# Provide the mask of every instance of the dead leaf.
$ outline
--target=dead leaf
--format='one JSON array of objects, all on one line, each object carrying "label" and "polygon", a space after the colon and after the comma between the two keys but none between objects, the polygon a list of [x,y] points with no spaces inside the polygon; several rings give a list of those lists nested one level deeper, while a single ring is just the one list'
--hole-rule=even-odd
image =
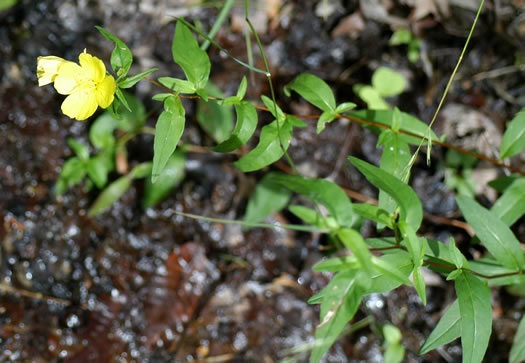
[{"label": "dead leaf", "polygon": [[349,35],[354,39],[358,37],[361,32],[365,29],[365,23],[361,13],[358,11],[342,19],[332,32],[332,36],[334,37],[342,35]]}]

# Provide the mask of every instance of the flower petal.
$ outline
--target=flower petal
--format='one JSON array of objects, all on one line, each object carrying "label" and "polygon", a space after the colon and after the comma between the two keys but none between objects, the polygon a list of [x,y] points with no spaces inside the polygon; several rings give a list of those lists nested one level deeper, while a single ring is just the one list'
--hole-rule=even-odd
[{"label": "flower petal", "polygon": [[54,81],[54,86],[58,93],[66,95],[71,94],[76,86],[85,78],[85,72],[80,66],[75,63],[67,61],[60,64],[58,68],[58,74]]},{"label": "flower petal", "polygon": [[97,85],[96,97],[98,105],[102,108],[107,108],[113,102],[116,89],[116,83],[114,79],[111,75],[106,75],[103,81],[98,84]]},{"label": "flower petal", "polygon": [[79,61],[80,65],[84,70],[88,78],[89,78],[97,83],[102,82],[106,73],[106,69],[104,63],[98,58],[87,53],[81,53],[79,56]]},{"label": "flower petal", "polygon": [[63,113],[71,118],[79,120],[83,120],[88,118],[95,112],[97,108],[96,93],[96,87],[78,87],[75,91],[67,97],[62,104],[61,108]]},{"label": "flower petal", "polygon": [[54,56],[39,56],[37,59],[37,74],[39,86],[43,86],[52,83],[56,77],[58,72],[59,65],[63,62],[67,62],[62,58]]}]

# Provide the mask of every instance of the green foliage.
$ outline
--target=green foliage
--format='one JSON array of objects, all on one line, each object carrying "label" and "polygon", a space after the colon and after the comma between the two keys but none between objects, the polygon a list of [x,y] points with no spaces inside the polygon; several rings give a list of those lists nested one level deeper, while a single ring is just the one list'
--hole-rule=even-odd
[{"label": "green foliage", "polygon": [[291,192],[274,181],[275,173],[267,173],[264,177],[257,185],[251,197],[248,202],[246,212],[244,218],[244,222],[256,223],[261,221],[268,216],[281,210],[287,205],[291,197]]},{"label": "green foliage", "polygon": [[[201,99],[197,104],[197,112],[196,117],[200,125],[216,142],[220,143],[226,140],[232,131],[233,125],[233,113],[231,107],[228,107],[211,100],[206,102]],[[220,89],[216,87],[213,83],[209,82],[205,89],[206,93],[210,96],[222,98],[223,94]]]},{"label": "green foliage", "polygon": [[516,363],[525,361],[525,313],[522,317],[515,335],[511,351],[510,352],[509,363]]},{"label": "green foliage", "polygon": [[167,162],[166,165],[155,183],[151,182],[151,178],[146,178],[143,203],[143,208],[151,207],[166,197],[171,191],[174,188],[180,184],[184,178],[185,174],[185,158],[183,153],[179,151],[175,151],[170,157]]},{"label": "green foliage", "polygon": [[205,51],[201,50],[193,35],[183,22],[177,21],[172,47],[172,52],[173,60],[183,69],[188,81],[192,83],[197,93],[204,92],[202,97],[206,99],[204,90],[208,82],[211,66],[209,58]]},{"label": "green foliage", "polygon": [[422,355],[443,345],[447,344],[461,336],[461,326],[460,321],[461,319],[458,300],[454,300],[456,301],[449,307],[436,326],[419,350],[419,354]]},{"label": "green foliage", "polygon": [[177,144],[181,137],[185,126],[185,112],[179,97],[172,96],[165,99],[164,104],[164,110],[160,115],[157,121],[154,143],[154,151],[152,175],[152,183],[156,182],[174,151],[175,151]]},{"label": "green foliage", "polygon": [[508,226],[503,222],[492,212],[484,208],[474,201],[466,197],[457,197],[458,205],[467,221],[473,228],[481,242],[494,257],[498,261],[503,265],[513,270],[520,270],[524,268],[525,264],[524,253],[519,242],[514,235]]},{"label": "green foliage", "polygon": [[379,67],[374,73],[372,77],[372,85],[356,84],[353,88],[354,93],[366,103],[369,109],[374,110],[381,110],[390,109],[390,106],[385,99],[387,97],[392,97],[400,94],[404,91],[406,80],[401,74],[385,67]]},{"label": "green foliage", "polygon": [[[320,304],[320,323],[317,327],[310,362],[318,362],[344,331],[367,294],[388,292],[402,285],[413,286],[425,305],[427,298],[421,267],[428,268],[454,282],[458,299],[447,310],[418,352],[424,354],[459,337],[463,346],[463,362],[482,362],[491,334],[492,311],[489,286],[505,286],[516,291],[525,284],[525,257],[520,243],[509,227],[525,214],[525,178],[512,176],[491,183],[502,194],[489,211],[474,201],[474,189],[470,183],[470,173],[477,160],[450,150],[446,156],[447,184],[462,194],[457,200],[461,212],[489,253],[481,258],[467,259],[452,238],[448,244],[420,237],[419,231],[423,218],[422,203],[408,183],[412,158],[410,145],[419,145],[427,135],[434,141],[439,139],[424,122],[397,109],[391,110],[386,98],[396,96],[406,89],[406,78],[389,68],[381,67],[374,72],[370,85],[354,85],[354,92],[368,105],[368,109],[353,112],[348,116],[379,134],[377,147],[383,147],[379,168],[352,156],[348,159],[379,191],[379,205],[352,203],[343,189],[329,180],[300,176],[287,150],[292,140],[294,127],[306,127],[305,123],[283,111],[275,102],[272,87],[272,99],[263,95],[261,99],[275,119],[260,128],[257,145],[232,164],[244,173],[271,167],[285,155],[295,174],[264,172],[248,202],[244,221],[234,221],[245,226],[265,226],[257,222],[287,206],[293,192],[302,195],[312,203],[308,206],[292,205],[288,209],[307,225],[287,225],[286,228],[327,233],[339,257],[330,257],[314,266],[314,270],[335,273],[326,287],[309,299],[309,303]],[[150,69],[133,76],[127,76],[133,61],[132,53],[123,42],[102,28],[96,28],[116,46],[111,55],[111,65],[118,77],[115,103],[92,123],[89,132],[90,146],[73,139],[67,141],[75,155],[65,161],[55,188],[58,195],[87,178],[87,184],[102,190],[88,212],[89,216],[101,215],[133,186],[133,180],[145,178],[143,208],[152,207],[168,195],[184,178],[185,157],[178,145],[185,128],[186,114],[180,94],[198,95],[196,119],[217,144],[212,150],[216,152],[235,152],[245,145],[256,131],[258,120],[256,107],[244,98],[249,85],[244,76],[236,94],[227,98],[209,80],[211,65],[208,55],[200,48],[190,28],[221,49],[214,40],[181,19],[176,25],[172,48],[173,59],[183,70],[185,78],[161,77],[158,82],[169,89],[152,97],[163,102],[164,109],[158,117],[154,130],[146,125],[147,112],[139,100],[122,90],[133,86],[156,69]],[[322,112],[317,121],[317,133],[322,132],[326,125],[357,106],[350,102],[337,103],[330,86],[318,76],[302,73],[283,89],[289,97],[292,90]],[[501,158],[511,157],[525,149],[523,110],[509,123],[500,147]],[[401,362],[405,354],[400,331],[395,326],[386,324],[381,330],[384,338],[385,362]],[[139,162],[127,159],[126,142],[139,134],[154,134],[152,145],[153,161]],[[409,60],[416,61],[419,54],[419,42],[407,30],[397,30],[391,38],[391,45],[408,44]],[[525,324],[522,318],[510,355],[510,362],[525,361]],[[359,230],[364,220],[373,221],[391,237],[365,239]],[[248,69],[261,73],[270,74],[240,61],[224,50],[226,54]],[[201,216],[197,218],[226,223],[231,221]],[[232,105],[237,116],[234,128]]]},{"label": "green foliage", "polygon": [[519,153],[525,149],[525,110],[520,111],[507,126],[500,145],[500,159],[513,156]]},{"label": "green foliage", "polygon": [[490,288],[478,278],[464,271],[455,278],[455,286],[459,304],[462,349],[463,357],[463,362],[469,362],[473,363],[482,362],[490,338],[492,327],[492,314]]},{"label": "green foliage", "polygon": [[407,45],[407,57],[410,62],[415,63],[419,60],[420,56],[421,41],[406,29],[402,28],[398,28],[392,35],[388,43],[392,46]]}]

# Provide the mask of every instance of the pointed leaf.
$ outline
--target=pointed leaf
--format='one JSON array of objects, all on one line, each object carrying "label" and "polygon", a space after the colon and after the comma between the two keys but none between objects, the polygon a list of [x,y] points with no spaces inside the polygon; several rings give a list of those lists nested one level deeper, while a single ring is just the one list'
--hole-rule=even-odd
[{"label": "pointed leaf", "polygon": [[258,120],[256,109],[249,102],[243,101],[239,104],[235,105],[235,109],[237,117],[237,121],[234,129],[229,138],[213,148],[214,151],[223,152],[229,152],[239,148],[249,140],[255,131]]},{"label": "pointed leaf", "polygon": [[386,225],[388,228],[393,229],[393,225],[392,221],[391,214],[385,210],[377,206],[365,203],[354,203],[353,206],[354,212],[364,218]]},{"label": "pointed leaf", "polygon": [[[373,122],[387,126],[392,127],[393,118],[395,110],[362,110],[360,111],[353,112],[348,116],[364,120]],[[401,123],[400,130],[406,131],[418,135],[426,137],[427,135],[427,130],[428,126],[424,122],[409,114],[408,113],[400,112],[401,116]],[[401,134],[400,135],[401,139],[413,145],[419,145],[421,139],[417,137]],[[436,134],[431,129],[431,136],[432,140],[439,140]],[[370,127],[374,130],[379,131],[376,127]]]},{"label": "pointed leaf", "polygon": [[133,179],[126,175],[116,180],[112,183],[105,189],[102,192],[97,198],[94,203],[88,211],[88,215],[91,217],[95,216],[101,213],[109,207],[116,201],[121,198],[124,193],[129,189],[132,180]]},{"label": "pointed leaf", "polygon": [[[278,129],[276,120],[261,129],[261,132],[258,145],[247,154],[240,158],[234,165],[242,171],[247,172],[258,170],[280,159],[289,146],[292,136],[292,127],[289,123],[285,123]],[[280,135],[282,142],[282,147],[279,137]]]},{"label": "pointed leaf", "polygon": [[[231,133],[233,128],[233,111],[231,107],[223,105],[213,100],[209,102],[199,99],[197,103],[197,120],[199,124],[216,142],[220,143],[227,139]],[[222,98],[223,94],[221,90],[211,82],[208,82],[205,89],[208,94],[213,97]]]},{"label": "pointed leaf", "polygon": [[510,352],[509,363],[517,363],[525,361],[525,314],[523,314],[516,333],[514,337],[513,344]]},{"label": "pointed leaf", "polygon": [[461,319],[460,323],[461,327],[461,337],[463,356],[463,362],[474,363],[481,363],[488,345],[492,329],[492,316],[491,297],[490,290],[484,282],[469,273],[463,272],[463,274],[457,277],[455,281],[455,287],[458,298]]},{"label": "pointed leaf", "polygon": [[370,274],[374,273],[374,268],[372,262],[372,256],[361,234],[352,229],[348,228],[341,228],[337,233],[338,237],[345,246],[347,248],[348,248],[359,261],[363,270]]},{"label": "pointed leaf", "polygon": [[201,50],[196,40],[190,30],[181,21],[177,21],[172,47],[172,55],[174,60],[183,70],[188,80],[194,85],[196,89],[203,89],[207,84],[211,66],[209,58],[205,51]]},{"label": "pointed leaf", "polygon": [[189,81],[175,78],[171,77],[160,77],[157,81],[166,87],[175,91],[179,93],[186,94],[193,94],[197,91],[193,83]]},{"label": "pointed leaf", "polygon": [[176,150],[168,160],[164,169],[160,174],[156,182],[152,183],[150,178],[146,178],[145,183],[144,199],[142,203],[144,208],[147,208],[153,206],[160,201],[167,197],[174,188],[181,183],[184,178],[185,172],[185,159],[184,154]]},{"label": "pointed leaf", "polygon": [[185,111],[179,98],[172,96],[167,98],[164,103],[165,110],[160,115],[157,121],[154,142],[154,151],[152,177],[152,182],[155,183],[163,170],[168,160],[175,150],[178,142],[182,135],[185,124]]},{"label": "pointed leaf", "polygon": [[321,114],[321,115],[318,120],[317,129],[317,134],[319,134],[324,130],[325,126],[326,123],[330,123],[331,122],[335,119],[336,115],[337,114],[333,111],[326,111]]},{"label": "pointed leaf", "polygon": [[272,178],[273,173],[269,173],[258,183],[253,194],[248,202],[245,216],[243,218],[245,222],[256,223],[261,221],[268,216],[281,210],[287,205],[291,197],[291,192],[282,186],[274,182]]},{"label": "pointed leaf", "polygon": [[351,227],[355,218],[352,209],[352,205],[346,193],[336,184],[324,179],[309,179],[294,175],[280,174],[275,173],[272,178],[276,182],[299,194],[303,195],[313,201],[324,205],[340,226],[344,226]]},{"label": "pointed leaf", "polygon": [[[332,291],[330,299],[323,299],[321,313],[321,323],[317,326],[315,334],[315,345],[310,357],[310,363],[314,363],[319,362],[325,353],[336,340],[347,324],[352,318],[356,312],[361,302],[363,294],[357,285],[355,279],[349,280],[341,279],[344,281],[339,281],[331,287]],[[344,272],[338,274],[344,274]]]},{"label": "pointed leaf", "polygon": [[129,88],[133,86],[148,75],[152,73],[153,72],[158,70],[158,68],[152,68],[147,70],[136,75],[130,77],[126,77],[123,81],[119,82],[118,87],[122,88],[123,89]]},{"label": "pointed leaf", "polygon": [[279,121],[279,125],[285,121],[286,117],[284,113],[280,107],[269,98],[262,94],[261,98],[271,114],[273,115],[275,119]]},{"label": "pointed leaf", "polygon": [[286,86],[284,90],[287,96],[290,96],[290,90],[293,90],[299,94],[309,102],[324,111],[330,111],[335,113],[336,105],[335,98],[331,89],[322,79],[314,75],[306,73],[302,73]]},{"label": "pointed leaf", "polygon": [[510,226],[525,214],[525,178],[521,178],[516,180],[505,190],[492,207],[491,211],[499,217],[506,225]]},{"label": "pointed leaf", "polygon": [[525,109],[519,112],[507,126],[500,145],[500,159],[502,159],[513,156],[519,153],[525,149]]},{"label": "pointed leaf", "polygon": [[405,221],[411,226],[414,231],[418,230],[422,220],[423,215],[421,203],[416,193],[407,185],[392,175],[368,163],[353,157],[349,157],[349,159],[365,176],[372,184],[389,194],[397,203],[401,210],[400,213],[401,220]]},{"label": "pointed leaf", "polygon": [[484,208],[470,198],[459,196],[457,202],[467,222],[471,225],[480,241],[499,262],[508,267],[515,270],[522,269],[525,264],[525,260],[523,251],[519,242],[508,226],[503,223],[494,213]]},{"label": "pointed leaf", "polygon": [[125,76],[128,72],[131,66],[133,59],[132,54],[130,50],[126,44],[118,38],[100,26],[96,26],[97,29],[106,39],[115,43],[115,47],[111,55],[110,63],[115,73],[119,76]]},{"label": "pointed leaf", "polygon": [[422,355],[443,345],[447,344],[461,336],[460,314],[458,300],[454,301],[443,315],[440,320],[423,345],[419,350],[418,354]]}]

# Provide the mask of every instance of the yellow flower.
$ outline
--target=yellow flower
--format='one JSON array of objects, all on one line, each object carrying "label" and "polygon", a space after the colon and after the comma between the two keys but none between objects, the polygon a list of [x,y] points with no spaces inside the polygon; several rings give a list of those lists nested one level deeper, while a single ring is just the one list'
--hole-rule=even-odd
[{"label": "yellow flower", "polygon": [[58,93],[68,95],[62,104],[61,108],[64,114],[74,119],[81,120],[87,119],[96,111],[97,107],[106,108],[113,102],[116,89],[116,83],[114,79],[111,75],[106,74],[106,69],[104,64],[100,59],[89,54],[85,51],[79,55],[79,65],[73,62],[54,56],[38,57],[37,66],[37,75],[39,82],[39,87],[54,82],[54,86]]}]

